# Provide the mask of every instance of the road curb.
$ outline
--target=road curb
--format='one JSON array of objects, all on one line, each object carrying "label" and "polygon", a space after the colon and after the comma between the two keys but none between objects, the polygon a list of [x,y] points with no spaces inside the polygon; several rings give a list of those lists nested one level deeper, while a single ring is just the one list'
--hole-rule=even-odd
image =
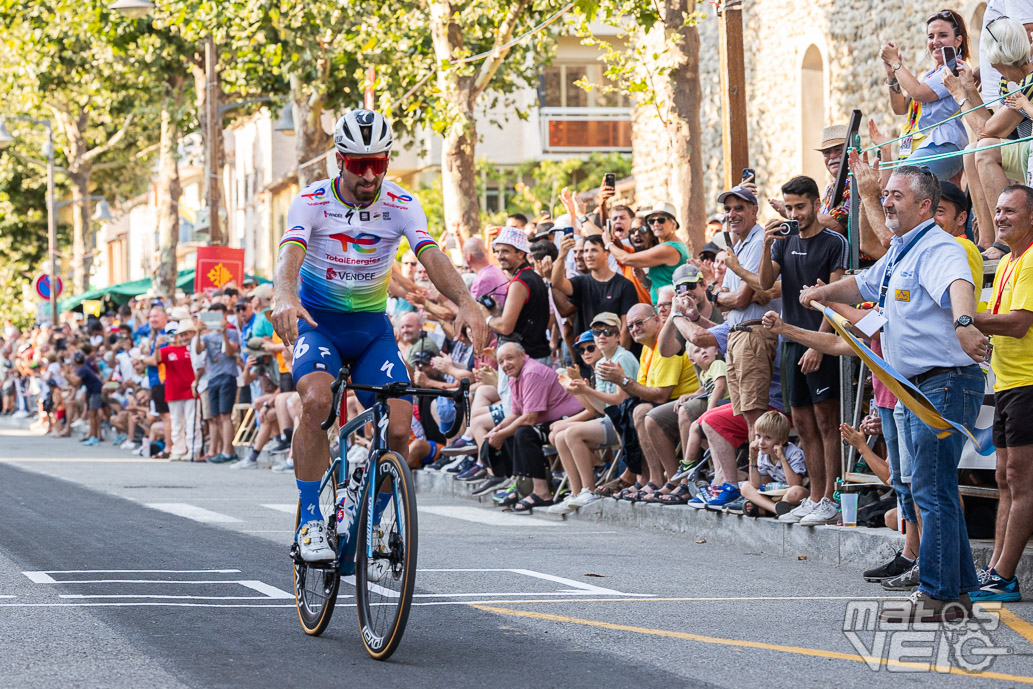
[{"label": "road curb", "polygon": [[[859,569],[877,566],[891,559],[904,543],[903,536],[887,529],[832,526],[805,527],[780,523],[770,518],[753,519],[749,517],[676,506],[619,501],[606,498],[565,516],[549,515],[543,510],[531,518],[603,524],[628,528],[671,532],[698,541],[741,548],[745,553],[762,553],[790,558],[812,560]],[[492,504],[490,496],[478,497],[471,495],[475,485],[456,481],[449,474],[416,470],[414,477],[417,492]],[[1021,588],[1033,591],[1033,551],[1028,546],[1017,571]],[[976,565],[983,566],[992,554],[993,544],[991,540],[970,540]]]}]

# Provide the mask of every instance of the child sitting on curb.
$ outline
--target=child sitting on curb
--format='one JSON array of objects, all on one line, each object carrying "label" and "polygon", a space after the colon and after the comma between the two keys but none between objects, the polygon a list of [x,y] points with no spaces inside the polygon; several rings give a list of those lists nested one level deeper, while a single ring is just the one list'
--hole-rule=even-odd
[{"label": "child sitting on curb", "polygon": [[[790,425],[787,416],[777,411],[770,411],[760,416],[755,425],[755,438],[750,444],[750,477],[748,482],[744,482],[740,489],[745,500],[742,511],[748,516],[756,517],[783,514],[797,505],[810,494],[803,483],[806,467],[802,450],[793,443],[788,442]],[[760,492],[760,487],[767,482],[788,484],[788,489],[777,501]]]}]

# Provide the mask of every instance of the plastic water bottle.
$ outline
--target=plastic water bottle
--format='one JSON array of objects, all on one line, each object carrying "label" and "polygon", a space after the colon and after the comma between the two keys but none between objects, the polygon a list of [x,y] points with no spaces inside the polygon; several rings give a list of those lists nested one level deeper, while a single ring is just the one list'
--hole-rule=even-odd
[{"label": "plastic water bottle", "polygon": [[338,503],[336,512],[337,524],[336,528],[339,541],[343,545],[341,569],[348,575],[354,572],[354,555],[356,547],[357,533],[355,526],[359,504],[359,492],[363,476],[364,466],[358,466],[352,473],[342,493],[338,498]]}]

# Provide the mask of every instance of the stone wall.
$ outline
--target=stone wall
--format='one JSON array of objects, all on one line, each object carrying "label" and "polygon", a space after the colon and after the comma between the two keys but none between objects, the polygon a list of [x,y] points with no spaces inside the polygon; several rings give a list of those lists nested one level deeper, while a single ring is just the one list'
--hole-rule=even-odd
[{"label": "stone wall", "polygon": [[[913,72],[926,70],[933,64],[925,44],[925,19],[947,5],[929,0],[903,4],[884,0],[851,3],[844,0],[815,0],[806,4],[789,0],[744,0],[743,16],[750,164],[756,170],[762,196],[776,196],[782,183],[798,173],[815,174],[815,158],[805,161],[803,142],[821,135],[802,131],[805,78],[821,79],[825,124],[847,124],[852,108],[862,110],[862,146],[868,146],[867,118],[873,118],[884,134],[896,136],[904,120],[890,112],[884,72],[878,55],[882,42],[893,39],[900,47],[906,66]],[[701,43],[700,57],[702,153],[706,204],[699,212],[703,216],[720,210],[716,201],[723,182],[718,35],[718,20],[710,2],[700,7],[709,13],[698,25]],[[653,110],[639,107],[633,115],[633,148],[637,203],[651,203],[668,195],[664,171],[670,163],[654,153],[665,151],[663,129]],[[971,2],[952,6],[967,21],[973,54],[977,54],[978,28],[973,28],[974,19],[981,20],[983,3]],[[819,166],[817,180],[821,188],[831,180]],[[814,59],[820,56],[821,73],[814,70]],[[805,71],[805,56],[812,45],[818,53],[811,52]]]}]

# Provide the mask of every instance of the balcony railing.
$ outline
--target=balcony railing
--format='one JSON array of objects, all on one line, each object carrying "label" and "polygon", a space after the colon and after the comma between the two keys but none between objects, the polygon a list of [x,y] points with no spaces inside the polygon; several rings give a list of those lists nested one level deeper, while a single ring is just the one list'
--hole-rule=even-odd
[{"label": "balcony railing", "polygon": [[632,146],[631,141],[631,112],[630,108],[570,107],[542,107],[539,112],[542,131],[543,150],[547,153],[564,153],[602,151],[630,151]]}]

